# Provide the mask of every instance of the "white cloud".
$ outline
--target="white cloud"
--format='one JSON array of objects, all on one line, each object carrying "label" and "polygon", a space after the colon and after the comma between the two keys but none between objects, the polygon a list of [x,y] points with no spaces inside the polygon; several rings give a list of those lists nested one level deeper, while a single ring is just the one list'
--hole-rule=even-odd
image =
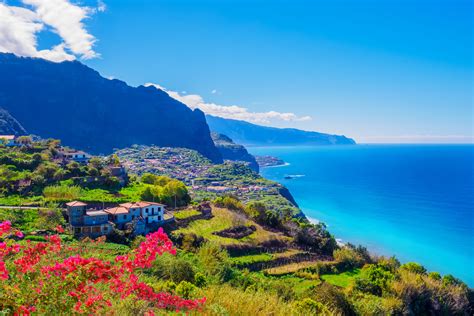
[{"label": "white cloud", "polygon": [[37,44],[35,34],[43,29],[43,24],[37,22],[36,14],[30,10],[19,7],[8,6],[5,4],[0,2],[0,52],[12,52],[19,55],[30,56],[34,56],[37,52],[36,48]]},{"label": "white cloud", "polygon": [[306,121],[311,120],[311,116],[306,116],[300,117],[293,113],[283,113],[274,111],[264,112],[251,112],[246,108],[234,105],[228,106],[205,102],[201,96],[194,94],[182,95],[175,91],[169,90],[157,84],[148,83],[144,86],[153,86],[166,92],[173,98],[187,105],[192,109],[198,108],[207,114],[231,119],[242,120],[254,123],[263,124],[270,124],[274,121]]},{"label": "white cloud", "polygon": [[103,1],[99,0],[97,6],[97,11],[100,12],[105,12],[107,8],[106,4]]},{"label": "white cloud", "polygon": [[[68,0],[21,0],[26,7],[10,6],[3,2],[0,2],[0,52],[9,52],[20,56],[39,57],[55,61],[72,60],[78,57],[85,59],[94,58],[100,56],[94,51],[93,46],[96,40],[93,35],[89,34],[85,28],[83,21],[96,11],[101,11],[105,10],[105,4],[98,2],[98,8],[94,9],[73,4]],[[46,29],[59,35],[63,42],[49,49],[38,50],[37,39],[37,33]]]},{"label": "white cloud", "polygon": [[216,94],[218,91],[215,89],[214,88],[211,92],[212,94]]}]

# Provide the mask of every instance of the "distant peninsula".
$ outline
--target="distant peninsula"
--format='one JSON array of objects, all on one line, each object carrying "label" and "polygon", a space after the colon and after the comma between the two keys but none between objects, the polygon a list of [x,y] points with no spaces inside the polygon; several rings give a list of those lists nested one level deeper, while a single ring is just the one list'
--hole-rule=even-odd
[{"label": "distant peninsula", "polygon": [[255,156],[255,158],[260,168],[271,167],[282,166],[287,165],[287,163],[281,159],[277,157],[265,155],[266,156]]},{"label": "distant peninsula", "polygon": [[263,126],[254,124],[244,121],[229,119],[206,115],[206,119],[211,131],[226,135],[231,138],[234,142],[247,146],[301,146],[338,145],[353,145],[357,143],[354,140],[345,136],[328,134],[289,128],[279,128]]}]

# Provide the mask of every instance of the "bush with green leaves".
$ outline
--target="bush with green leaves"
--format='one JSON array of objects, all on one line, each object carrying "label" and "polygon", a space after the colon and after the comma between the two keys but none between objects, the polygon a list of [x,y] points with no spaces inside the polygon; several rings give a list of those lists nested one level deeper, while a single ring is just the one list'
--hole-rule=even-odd
[{"label": "bush with green leaves", "polygon": [[330,314],[327,308],[321,303],[314,300],[310,298],[304,298],[303,300],[295,301],[293,304],[295,311],[301,315],[328,315]]},{"label": "bush with green leaves", "polygon": [[195,273],[194,268],[192,263],[185,258],[181,256],[163,255],[160,261],[155,261],[151,269],[151,273],[158,278],[166,280],[170,280],[176,283],[179,283],[183,281],[194,282],[195,278]]},{"label": "bush with green leaves", "polygon": [[376,264],[367,264],[362,268],[361,273],[356,279],[355,277],[354,289],[361,292],[365,293],[369,293],[374,295],[381,296],[390,286],[390,282],[394,280],[395,276],[392,272],[388,270],[383,266]]},{"label": "bush with green leaves", "polygon": [[230,210],[237,211],[242,211],[244,210],[244,206],[238,198],[228,195],[224,195],[226,196],[221,196],[215,199],[214,202],[215,205],[222,208],[226,208]]},{"label": "bush with green leaves", "polygon": [[203,268],[205,273],[209,280],[213,280],[217,282],[224,282],[228,281],[231,277],[233,273],[231,267],[228,254],[219,244],[212,242],[208,242],[203,244],[197,253],[198,260]]},{"label": "bush with green leaves", "polygon": [[176,287],[175,292],[178,295],[186,299],[190,299],[195,298],[198,292],[198,288],[193,284],[189,282],[185,281],[181,281]]},{"label": "bush with green leaves", "polygon": [[408,263],[401,265],[400,268],[401,270],[405,270],[416,274],[426,274],[427,270],[421,265],[417,263],[413,262],[408,262]]},{"label": "bush with green leaves", "polygon": [[350,244],[342,247],[338,249],[334,250],[333,255],[334,259],[338,262],[338,266],[340,271],[346,271],[352,269],[361,267],[365,264],[371,262],[370,256],[369,256],[366,248],[360,246],[356,247]]}]

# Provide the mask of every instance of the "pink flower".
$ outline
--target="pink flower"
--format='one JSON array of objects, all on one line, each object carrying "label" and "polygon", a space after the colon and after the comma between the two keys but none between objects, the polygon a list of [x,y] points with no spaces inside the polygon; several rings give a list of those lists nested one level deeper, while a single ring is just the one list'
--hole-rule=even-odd
[{"label": "pink flower", "polygon": [[11,228],[11,222],[9,221],[3,221],[5,222],[0,222],[0,237],[10,232]]}]

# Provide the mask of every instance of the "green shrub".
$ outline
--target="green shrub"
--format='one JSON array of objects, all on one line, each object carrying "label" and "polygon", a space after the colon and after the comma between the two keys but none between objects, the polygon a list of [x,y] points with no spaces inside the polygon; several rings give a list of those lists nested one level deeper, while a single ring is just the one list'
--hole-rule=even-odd
[{"label": "green shrub", "polygon": [[155,261],[151,270],[154,275],[161,279],[174,281],[176,284],[183,281],[194,282],[195,276],[194,267],[189,261],[182,257],[165,254],[160,259]]},{"label": "green shrub", "polygon": [[310,297],[316,301],[321,303],[327,307],[331,313],[339,315],[353,315],[355,314],[352,306],[346,297],[344,293],[337,288],[325,282],[314,288],[309,290],[311,294],[310,293]]},{"label": "green shrub", "polygon": [[413,262],[409,262],[400,266],[400,269],[408,271],[413,273],[420,274],[426,274],[427,270],[421,265],[417,263]]},{"label": "green shrub", "polygon": [[185,281],[181,281],[178,285],[175,290],[176,294],[186,299],[189,299],[194,298],[197,292],[198,288],[193,284],[189,282]]},{"label": "green shrub", "polygon": [[329,314],[329,312],[325,306],[319,302],[317,302],[314,300],[310,298],[306,298],[300,301],[296,301],[293,305],[293,306],[297,313],[301,314],[302,315],[316,315]]},{"label": "green shrub", "polygon": [[440,281],[442,278],[440,274],[441,273],[435,272],[430,272],[428,275],[431,279],[435,280]]},{"label": "green shrub", "polygon": [[202,288],[203,287],[207,284],[207,280],[204,274],[203,274],[199,272],[195,274],[194,279],[194,284],[198,287]]},{"label": "green shrub", "polygon": [[224,282],[229,280],[232,274],[232,270],[230,266],[228,253],[223,249],[216,243],[208,242],[203,244],[197,253],[198,259],[204,269],[207,276],[214,279],[219,282]]},{"label": "green shrub", "polygon": [[364,266],[361,272],[360,276],[355,278],[354,288],[359,291],[365,293],[369,293],[374,295],[381,296],[384,290],[387,290],[390,282],[395,278],[394,274],[383,267],[376,264],[369,264]]},{"label": "green shrub", "polygon": [[224,197],[219,197],[214,200],[214,204],[219,207],[226,208],[230,210],[239,211],[243,211],[244,207],[242,203],[238,200],[238,198],[231,196],[222,196]]},{"label": "green shrub", "polygon": [[340,271],[344,271],[356,268],[362,267],[366,263],[366,258],[358,252],[355,248],[347,246],[342,247],[342,248],[334,250],[333,255],[335,260],[339,263],[338,266]]}]

